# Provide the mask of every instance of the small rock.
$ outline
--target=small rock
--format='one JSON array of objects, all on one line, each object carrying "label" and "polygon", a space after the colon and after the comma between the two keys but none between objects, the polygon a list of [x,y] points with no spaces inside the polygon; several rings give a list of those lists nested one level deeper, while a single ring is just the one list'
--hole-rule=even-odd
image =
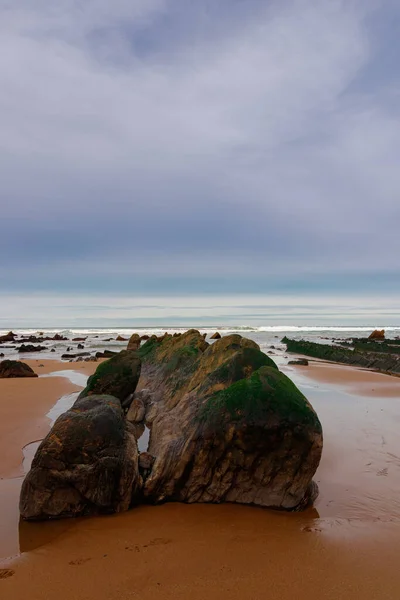
[{"label": "small rock", "polygon": [[221,339],[221,334],[218,332],[216,332],[209,338],[213,340],[220,339]]},{"label": "small rock", "polygon": [[290,365],[307,366],[309,365],[309,361],[306,359],[300,359],[296,360],[290,361],[287,363]]}]

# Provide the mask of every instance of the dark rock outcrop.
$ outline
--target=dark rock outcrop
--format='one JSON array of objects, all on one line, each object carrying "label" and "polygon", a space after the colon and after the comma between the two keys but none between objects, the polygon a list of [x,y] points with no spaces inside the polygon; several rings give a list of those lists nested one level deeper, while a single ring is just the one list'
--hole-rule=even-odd
[{"label": "dark rock outcrop", "polygon": [[61,355],[61,359],[66,360],[76,359],[76,358],[80,357],[84,358],[83,357],[91,356],[89,352],[81,352],[79,353],[65,353]]},{"label": "dark rock outcrop", "polygon": [[38,377],[31,367],[24,363],[19,361],[9,360],[5,360],[0,363],[0,378],[13,378],[34,377]]},{"label": "dark rock outcrop", "polygon": [[73,342],[82,342],[86,341],[87,338],[85,337],[77,337],[72,339]]},{"label": "dark rock outcrop", "polygon": [[128,341],[127,339],[119,335],[118,335],[116,339],[116,341]]},{"label": "dark rock outcrop", "polygon": [[141,369],[141,360],[137,354],[133,352],[125,350],[108,360],[100,364],[93,375],[89,377],[86,388],[81,393],[79,398],[83,398],[87,396],[102,394],[107,394],[118,398],[124,408],[128,408],[132,398],[131,397],[135,390],[139,380]]},{"label": "dark rock outcrop", "polygon": [[24,345],[26,344],[22,344],[18,349],[18,353],[22,353],[39,352],[48,349],[44,346],[35,346],[30,344]]},{"label": "dark rock outcrop", "polygon": [[210,335],[210,339],[214,340],[221,339],[221,334],[219,332],[215,332],[211,337]]},{"label": "dark rock outcrop", "polygon": [[35,520],[119,512],[127,510],[131,504],[142,484],[138,466],[138,457],[136,441],[130,424],[125,420],[121,404],[116,398],[102,395],[77,400],[72,408],[57,419],[51,431],[42,442],[33,460],[31,469],[23,482],[20,499],[20,513],[24,519]]},{"label": "dark rock outcrop", "polygon": [[306,366],[310,365],[309,364],[309,362],[307,359],[301,358],[303,359],[293,360],[288,362],[289,365]]},{"label": "dark rock outcrop", "polygon": [[301,340],[293,340],[286,337],[281,341],[286,344],[289,352],[295,353],[340,363],[371,369],[391,374],[400,374],[400,355],[387,352],[371,352],[362,350],[346,348],[339,346],[318,343]]},{"label": "dark rock outcrop", "polygon": [[11,331],[6,334],[1,336],[0,337],[0,344],[2,343],[13,342],[17,336]]}]

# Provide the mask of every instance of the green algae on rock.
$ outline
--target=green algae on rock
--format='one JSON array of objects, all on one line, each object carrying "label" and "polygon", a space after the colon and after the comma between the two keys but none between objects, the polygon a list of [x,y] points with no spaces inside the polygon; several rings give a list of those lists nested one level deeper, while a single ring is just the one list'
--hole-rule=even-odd
[{"label": "green algae on rock", "polygon": [[80,398],[96,394],[106,394],[117,397],[124,405],[127,398],[134,393],[139,380],[141,369],[141,358],[134,352],[125,350],[119,353],[113,357],[99,365],[93,375],[89,377],[86,388],[80,394]]},{"label": "green algae on rock", "polygon": [[[146,409],[145,419],[151,427],[149,453],[156,458],[144,485],[144,496],[148,502],[163,502],[168,500],[190,502],[237,502],[293,510],[315,497],[317,486],[311,483],[322,453],[322,428],[317,416],[307,400],[290,380],[279,371],[275,363],[261,351],[256,343],[238,335],[225,336],[211,345],[206,344],[199,332],[193,330],[182,335],[178,342],[170,338],[153,344],[151,351],[143,359],[141,385],[151,392],[151,401]],[[175,358],[176,369],[171,373],[168,366]],[[188,345],[197,351],[181,353]]]},{"label": "green algae on rock", "polygon": [[[234,502],[288,510],[300,510],[316,497],[318,489],[312,480],[322,454],[322,428],[317,416],[307,399],[255,342],[236,334],[222,337],[210,346],[196,329],[183,334],[152,337],[137,351],[124,351],[98,367],[72,409],[58,419],[49,435],[39,448],[21,495],[21,513],[24,518],[44,518],[124,510],[137,502],[156,503],[168,501],[195,502]],[[141,472],[136,439],[146,425],[150,430],[149,444],[145,452]],[[97,396],[101,392],[114,396]],[[140,375],[138,390],[133,394]],[[131,406],[126,416],[123,411]]]}]

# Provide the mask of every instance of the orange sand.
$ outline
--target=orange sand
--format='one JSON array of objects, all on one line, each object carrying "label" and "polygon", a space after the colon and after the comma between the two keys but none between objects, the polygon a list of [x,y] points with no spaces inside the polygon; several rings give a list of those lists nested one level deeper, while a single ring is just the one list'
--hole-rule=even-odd
[{"label": "orange sand", "polygon": [[[375,517],[373,506],[366,517],[357,513],[348,518],[331,517],[324,507],[322,519],[315,508],[302,513],[282,513],[236,505],[190,505],[168,504],[156,507],[143,506],[121,515],[43,523],[19,523],[20,558],[0,562],[0,596],[7,600],[43,600],[54,597],[60,600],[153,600],[157,598],[164,600],[290,600],[297,599],[340,600],[397,600],[400,596],[400,572],[398,568],[398,549],[400,541],[400,519],[391,512],[391,504],[394,500],[392,486],[399,478],[394,460],[388,477],[378,477],[372,472],[357,479],[358,459],[365,463],[364,449],[357,438],[350,449],[354,460],[350,460],[341,439],[342,431],[338,426],[325,442],[323,463],[316,478],[321,488],[321,505],[330,504],[334,488],[328,485],[332,479],[336,495],[345,494],[351,482],[364,487],[360,495],[367,494],[372,480],[387,504],[387,518]],[[377,386],[380,396],[388,390],[383,376],[341,367],[328,366],[303,368],[308,377],[318,369],[318,377],[336,377],[335,382],[346,386]],[[363,443],[376,443],[369,432]],[[54,402],[59,396],[59,389],[54,388]],[[52,385],[57,385],[58,377],[50,380]],[[14,480],[7,480],[7,486],[12,488]],[[61,370],[56,360],[54,370]],[[357,424],[358,414],[356,410],[354,420]],[[382,445],[384,454],[389,446]],[[25,406],[29,398],[24,394]]]},{"label": "orange sand", "polygon": [[[50,428],[50,420],[45,416],[61,396],[82,389],[64,377],[44,378],[38,378],[0,379],[0,557],[18,553],[18,523],[19,519],[18,504],[19,493],[22,482],[23,471],[22,467],[23,455],[23,447],[32,442],[44,438]],[[55,360],[41,361],[30,360],[26,362],[39,374],[43,374],[68,369],[80,370],[89,375],[94,372],[97,363],[64,363]],[[38,364],[46,365],[39,369]]]}]

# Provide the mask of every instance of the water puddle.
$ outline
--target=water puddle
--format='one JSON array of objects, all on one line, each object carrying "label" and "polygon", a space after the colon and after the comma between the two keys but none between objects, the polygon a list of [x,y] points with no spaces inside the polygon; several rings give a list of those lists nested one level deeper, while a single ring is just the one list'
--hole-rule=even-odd
[{"label": "water puddle", "polygon": [[24,474],[27,474],[31,468],[31,464],[38,448],[42,441],[43,440],[37,440],[30,443],[23,447],[23,454],[24,456],[22,465]]},{"label": "water puddle", "polygon": [[139,452],[146,452],[148,451],[150,436],[150,429],[146,426],[144,426],[144,430],[142,434],[137,438],[138,448]]},{"label": "water puddle", "polygon": [[70,409],[78,397],[80,392],[73,392],[73,393],[62,396],[50,410],[46,415],[51,421],[51,427],[58,417],[65,412]]},{"label": "water puddle", "polygon": [[83,388],[86,387],[88,376],[85,374],[72,370],[67,370],[57,371],[48,374],[40,375],[40,377],[63,377],[69,379],[70,382]]}]

